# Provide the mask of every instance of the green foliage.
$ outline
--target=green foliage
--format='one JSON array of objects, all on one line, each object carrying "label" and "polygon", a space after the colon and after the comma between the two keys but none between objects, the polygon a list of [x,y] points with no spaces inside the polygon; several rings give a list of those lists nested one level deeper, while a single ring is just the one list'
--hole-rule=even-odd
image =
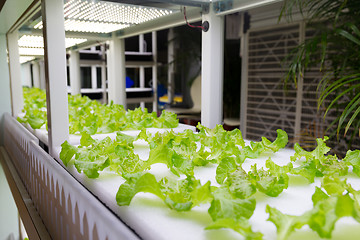
[{"label": "green foliage", "polygon": [[323,140],[319,138],[316,140],[318,145],[314,150],[310,152],[306,151],[300,147],[300,145],[296,143],[294,147],[296,153],[291,158],[291,160],[300,164],[300,166],[293,169],[290,173],[300,175],[308,179],[310,183],[314,182],[314,178],[329,175],[343,176],[347,175],[348,171],[348,167],[345,161],[338,159],[336,155],[326,155],[331,150],[326,145],[325,141],[329,139],[325,136]]},{"label": "green foliage", "polygon": [[302,1],[292,0],[285,0],[279,19],[286,17],[290,20],[295,10],[299,9],[304,16],[307,26],[316,28],[318,32],[315,36],[308,38],[297,47],[288,58],[289,62],[287,74],[284,80],[286,86],[291,80],[296,84],[299,76],[303,76],[305,71],[309,68],[318,67],[320,71],[325,75],[319,84],[318,88],[320,95],[318,101],[318,107],[325,105],[327,109],[323,116],[325,117],[331,109],[339,113],[337,119],[327,128],[329,129],[337,122],[337,137],[342,131],[346,136],[351,126],[355,128],[350,134],[350,143],[359,132],[360,122],[360,118],[357,117],[360,111],[360,67],[359,63],[360,59],[360,5],[357,1],[339,0],[306,0]]},{"label": "green foliage", "polygon": [[359,222],[359,197],[359,191],[355,191],[350,184],[346,184],[346,180],[341,180],[336,177],[325,177],[322,182],[322,189],[318,187],[315,188],[315,192],[312,196],[313,208],[305,212],[299,216],[294,216],[281,213],[279,210],[267,206],[266,210],[269,214],[269,221],[273,222],[277,228],[278,240],[287,239],[291,233],[305,225],[307,225],[313,230],[322,238],[331,238],[336,222],[343,217],[353,217]]},{"label": "green foliage", "polygon": [[[122,105],[115,104],[111,103],[107,105],[100,104],[98,101],[92,100],[85,96],[77,95],[68,95],[69,127],[69,134],[81,134],[85,132],[91,135],[99,133],[110,133],[123,130],[140,130],[144,128],[176,128],[178,125],[178,120],[176,114],[164,110],[158,118],[156,112],[148,113],[147,109],[136,108],[135,110],[126,111]],[[23,88],[24,100],[24,107],[23,111],[25,115],[17,120],[23,123],[28,123],[34,129],[39,129],[47,123],[46,98],[45,91],[35,88]]]},{"label": "green foliage", "polygon": [[167,178],[163,178],[158,182],[155,177],[155,176],[149,173],[138,173],[134,174],[127,174],[123,175],[126,180],[119,188],[116,197],[117,204],[120,206],[129,205],[135,195],[140,192],[146,192],[154,194],[164,201],[168,207],[177,211],[189,211],[192,207],[211,201],[212,197],[210,189],[210,181],[203,185],[200,184],[200,181],[190,176],[182,180],[171,180]]},{"label": "green foliage", "polygon": [[[116,201],[119,206],[128,206],[138,193],[151,193],[163,201],[166,206],[178,212],[188,211],[197,206],[208,204],[208,213],[212,220],[206,230],[228,228],[240,233],[245,239],[262,239],[262,233],[252,231],[250,220],[256,208],[256,191],[261,192],[270,197],[277,197],[289,186],[289,175],[301,175],[313,183],[316,177],[321,179],[321,188],[317,186],[312,196],[313,208],[298,216],[285,214],[270,206],[265,207],[269,216],[268,220],[274,223],[277,228],[277,239],[285,240],[295,231],[307,225],[322,238],[330,238],[336,223],[341,217],[351,217],[360,222],[360,191],[354,190],[350,184],[345,179],[339,178],[348,174],[350,165],[355,173],[359,174],[359,151],[349,151],[344,160],[340,160],[334,155],[328,155],[330,149],[326,144],[327,136],[323,139],[317,139],[318,146],[312,151],[306,151],[297,144],[295,146],[295,154],[286,165],[278,165],[273,162],[270,157],[265,161],[265,167],[258,169],[256,164],[252,164],[249,171],[245,171],[242,167],[244,160],[270,154],[279,150],[287,145],[287,134],[279,129],[277,139],[272,142],[265,138],[258,142],[252,142],[247,146],[239,130],[231,131],[225,131],[220,125],[212,130],[198,124],[199,133],[195,133],[189,130],[179,133],[171,131],[152,135],[142,130],[137,138],[118,133],[116,139],[106,138],[102,140],[94,140],[89,133],[83,132],[79,146],[75,147],[64,141],[60,156],[66,166],[73,163],[77,170],[90,178],[96,178],[103,169],[107,168],[121,175],[126,180],[120,186],[116,195]],[[203,184],[194,176],[194,169],[216,163],[216,176],[217,186],[213,186],[209,180]],[[159,180],[152,174],[146,171],[155,163],[165,164],[174,175]],[[138,155],[134,153],[134,140],[142,139],[148,142],[150,152],[148,160],[141,160]]]},{"label": "green foliage", "polygon": [[246,240],[260,240],[264,239],[262,238],[263,234],[259,232],[253,232],[251,228],[251,226],[247,219],[243,218],[238,219],[240,220],[235,220],[231,218],[223,218],[218,220],[217,220],[206,228],[208,230],[226,228],[232,229],[237,232],[244,236]]}]

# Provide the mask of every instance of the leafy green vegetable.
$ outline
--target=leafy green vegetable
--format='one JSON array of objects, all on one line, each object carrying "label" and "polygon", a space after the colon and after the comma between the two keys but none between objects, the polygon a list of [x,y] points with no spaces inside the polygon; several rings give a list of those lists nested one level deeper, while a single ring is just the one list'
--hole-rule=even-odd
[{"label": "leafy green vegetable", "polygon": [[346,155],[343,161],[349,165],[351,165],[353,168],[353,172],[357,174],[360,178],[360,150],[355,150],[353,151],[349,150]]},{"label": "leafy green vegetable", "polygon": [[182,180],[172,180],[165,178],[157,182],[153,174],[147,173],[137,173],[135,174],[125,174],[126,182],[120,186],[116,196],[117,203],[121,206],[125,205],[129,205],[135,195],[140,192],[146,192],[154,194],[164,201],[168,207],[177,211],[188,211],[193,207],[211,201],[212,197],[210,187],[210,182],[208,182],[204,185],[201,185],[199,180],[197,180],[192,177],[188,177]]},{"label": "leafy green vegetable", "polygon": [[284,166],[279,166],[272,162],[270,158],[266,162],[266,166],[269,170],[264,170],[263,168],[259,169],[256,168],[256,164],[251,167],[251,171],[248,174],[251,180],[256,183],[256,187],[259,191],[264,193],[269,196],[274,197],[278,196],[284,189],[287,189],[288,185],[289,178],[288,174],[292,168],[292,164],[290,163]]},{"label": "leafy green vegetable", "polygon": [[179,211],[186,211],[190,210],[193,206],[199,205],[203,203],[210,202],[212,198],[210,187],[210,182],[208,181],[205,185],[201,185],[199,180],[197,180],[193,177],[188,176],[186,179],[180,180],[171,180],[167,178],[163,178],[160,183],[162,191],[166,196],[165,203],[172,209]]},{"label": "leafy green vegetable", "polygon": [[251,228],[251,226],[246,218],[241,218],[237,220],[235,220],[231,218],[223,218],[217,220],[207,227],[205,228],[208,230],[226,228],[230,228],[244,236],[246,240],[261,240],[263,235],[262,233],[258,232],[253,232]]},{"label": "leafy green vegetable", "polygon": [[76,155],[76,159],[74,163],[75,166],[79,173],[83,171],[85,175],[90,178],[97,178],[99,175],[98,171],[102,171],[102,170],[110,165],[110,162],[108,157],[103,155],[98,155],[98,151],[90,149],[79,149],[79,150]]},{"label": "leafy green vegetable", "polygon": [[268,221],[270,221],[274,223],[277,228],[277,240],[284,240],[288,238],[292,232],[303,227],[308,221],[309,219],[309,214],[305,214],[300,216],[296,216],[284,214],[282,213],[278,210],[267,205],[266,208],[266,212],[270,214],[269,215]]},{"label": "leafy green vegetable", "polygon": [[255,209],[256,204],[256,200],[254,198],[244,199],[238,199],[229,191],[228,187],[224,186],[216,189],[213,193],[214,198],[211,203],[211,205],[208,211],[214,222],[220,219],[229,218],[236,220],[243,218],[249,219],[252,215]]},{"label": "leafy green vegetable", "polygon": [[330,148],[326,146],[325,141],[329,138],[324,136],[324,139],[317,138],[317,146],[314,150],[310,152],[306,151],[300,147],[300,145],[296,143],[294,147],[295,151],[295,155],[291,157],[291,161],[295,162],[300,163],[299,167],[293,169],[291,173],[298,174],[303,176],[309,180],[309,182],[314,182],[314,177],[321,177],[324,175],[332,175],[345,176],[348,172],[348,167],[345,161],[340,160],[334,155],[325,155],[329,152]]},{"label": "leafy green vegetable", "polygon": [[[79,134],[86,132],[91,135],[98,133],[109,133],[122,130],[139,130],[152,127],[159,128],[174,128],[178,126],[178,121],[176,114],[165,111],[163,111],[160,117],[157,117],[156,112],[148,113],[147,109],[143,110],[140,108],[126,112],[123,106],[111,103],[107,105],[100,104],[98,101],[92,100],[85,96],[77,95],[68,95],[69,127],[69,134]],[[47,124],[46,101],[46,96],[45,91],[37,88],[23,88],[24,100],[24,107],[23,112],[26,114],[22,117],[19,117],[18,120],[23,123],[28,123],[35,130]]]},{"label": "leafy green vegetable", "polygon": [[242,168],[238,168],[237,170],[228,174],[228,179],[227,177],[226,183],[229,187],[230,192],[235,196],[238,198],[243,199],[249,198],[251,196],[256,193],[256,185],[253,181],[252,182],[250,177]]},{"label": "leafy green vegetable", "polygon": [[275,141],[273,142],[264,137],[262,137],[262,143],[266,149],[270,149],[271,151],[276,152],[280,149],[284,148],[287,145],[288,141],[288,136],[286,132],[280,129],[278,129],[277,132],[277,137]]},{"label": "leafy green vegetable", "polygon": [[149,173],[139,173],[135,174],[124,175],[125,179],[126,177],[126,182],[121,185],[116,195],[116,201],[119,206],[129,205],[131,201],[136,194],[140,192],[146,192],[151,193],[157,196],[162,199],[165,199],[165,197],[161,191],[160,186],[153,175]]},{"label": "leafy green vegetable", "polygon": [[236,162],[234,157],[227,157],[222,159],[217,167],[216,172],[216,181],[221,184],[222,183],[223,183],[226,178],[228,174],[236,170],[237,166]]},{"label": "leafy green vegetable", "polygon": [[354,190],[351,185],[337,177],[331,177],[327,176],[323,178],[321,186],[325,191],[318,187],[315,188],[315,192],[312,196],[313,208],[298,216],[285,215],[276,209],[267,206],[266,210],[269,214],[269,221],[271,221],[277,226],[278,240],[286,239],[295,229],[299,229],[304,225],[308,225],[312,230],[316,231],[321,238],[331,238],[336,222],[343,217],[353,217],[359,222],[359,191]]},{"label": "leafy green vegetable", "polygon": [[60,154],[60,158],[63,162],[65,166],[67,166],[69,162],[78,151],[78,149],[74,146],[73,146],[66,141],[61,145],[62,148]]}]

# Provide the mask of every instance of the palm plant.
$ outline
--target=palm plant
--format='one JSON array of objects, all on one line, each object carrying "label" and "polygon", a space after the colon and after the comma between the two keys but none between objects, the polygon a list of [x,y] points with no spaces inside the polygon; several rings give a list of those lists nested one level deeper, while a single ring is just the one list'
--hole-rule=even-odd
[{"label": "palm plant", "polygon": [[[325,106],[324,118],[332,108],[339,112],[339,114],[335,121],[330,125],[337,125],[336,132],[338,138],[340,133],[351,135],[350,142],[360,134],[359,128],[360,124],[360,32],[360,3],[356,0],[284,0],[283,7],[279,19],[286,18],[291,21],[293,15],[297,10],[302,14],[306,22],[307,26],[315,26],[319,33],[312,37],[307,39],[296,48],[289,57],[289,67],[286,75],[284,79],[285,86],[291,82],[297,83],[299,77],[310,67],[318,66],[320,71],[323,72],[323,77],[318,86],[319,95],[318,102],[318,107]],[[350,132],[349,129],[355,129]]]}]

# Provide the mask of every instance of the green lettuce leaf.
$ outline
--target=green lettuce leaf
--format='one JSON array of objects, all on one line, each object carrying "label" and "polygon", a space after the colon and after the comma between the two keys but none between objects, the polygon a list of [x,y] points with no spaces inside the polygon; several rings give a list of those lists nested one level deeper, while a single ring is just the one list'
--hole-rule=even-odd
[{"label": "green lettuce leaf", "polygon": [[255,211],[256,202],[254,198],[243,199],[239,199],[233,196],[230,192],[228,188],[223,186],[224,187],[217,188],[213,193],[214,199],[212,200],[210,208],[209,207],[208,212],[213,220],[214,221],[225,218],[230,218],[236,220],[243,218],[249,219],[253,215],[254,209]]},{"label": "green lettuce leaf", "polygon": [[126,181],[125,183],[121,184],[116,195],[116,201],[119,206],[130,205],[130,203],[133,198],[137,193],[142,192],[152,193],[153,194],[164,200],[166,198],[163,194],[160,189],[160,185],[152,174],[148,173],[136,173],[138,174],[125,175]]},{"label": "green lettuce leaf", "polygon": [[62,148],[59,156],[62,161],[63,162],[65,166],[67,166],[69,162],[78,151],[78,149],[74,146],[68,143],[68,141],[63,142],[61,145]]},{"label": "green lettuce leaf", "polygon": [[247,174],[242,168],[238,168],[237,170],[233,172],[228,174],[228,179],[227,177],[226,183],[229,187],[229,191],[236,197],[241,199],[245,199],[250,197],[254,194],[256,193],[256,185],[250,178]]},{"label": "green lettuce leaf", "polygon": [[360,178],[360,150],[353,150],[355,151],[348,150],[345,157],[343,160],[344,162],[353,167],[353,172],[359,176]]},{"label": "green lettuce leaf", "polygon": [[309,214],[305,214],[300,216],[296,216],[284,214],[282,213],[278,210],[267,205],[266,208],[266,212],[269,213],[269,218],[266,220],[273,222],[275,225],[277,229],[277,240],[285,240],[297,229],[299,229],[303,227],[309,220],[310,215]]},{"label": "green lettuce leaf", "polygon": [[216,220],[214,223],[206,227],[206,230],[211,230],[215,229],[228,228],[233,230],[241,234],[247,240],[262,240],[263,238],[262,239],[263,234],[259,232],[253,232],[250,224],[246,218],[241,218],[237,220],[230,218],[224,218]]}]

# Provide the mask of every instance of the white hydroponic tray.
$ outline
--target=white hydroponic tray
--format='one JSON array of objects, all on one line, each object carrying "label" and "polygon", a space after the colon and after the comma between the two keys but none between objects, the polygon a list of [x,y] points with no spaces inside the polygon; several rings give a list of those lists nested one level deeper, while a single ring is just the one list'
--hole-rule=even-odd
[{"label": "white hydroponic tray", "polygon": [[[196,127],[184,124],[179,123],[178,127],[174,128],[147,128],[146,130],[154,135],[157,131],[158,132],[162,133],[166,131],[174,131],[175,133],[182,132],[187,129],[189,129],[194,132],[196,131]],[[42,128],[38,129],[33,129],[30,125],[26,123],[27,124],[23,124],[28,130],[41,140],[44,144],[48,145],[48,132],[44,126]],[[98,134],[92,135],[92,138],[96,139],[101,140],[107,137],[110,137],[111,139],[115,139],[117,134],[115,131],[114,133],[102,134]],[[71,134],[69,136],[69,143],[73,145],[79,145],[80,143],[81,135]],[[128,135],[133,136],[137,136],[140,132],[140,130],[129,130],[125,131],[119,131],[121,132]]]},{"label": "white hydroponic tray", "polygon": [[[119,187],[124,181],[121,177],[111,172],[105,171],[101,173],[99,179],[89,179],[83,174],[78,173],[73,165],[68,168],[69,172],[116,214],[131,228],[136,232],[144,239],[157,240],[167,240],[171,239],[188,240],[211,240],[244,239],[241,235],[229,229],[209,230],[204,230],[212,221],[207,211],[210,205],[208,204],[193,208],[190,212],[177,212],[168,208],[162,200],[152,194],[146,193],[140,193],[136,195],[129,206],[117,206],[115,197]],[[268,197],[261,193],[256,193],[257,204],[254,214],[250,220],[254,231],[261,231],[264,235],[264,239],[276,239],[276,228],[272,222],[266,221],[269,215],[264,211],[267,204],[286,214],[299,215],[312,208],[312,202],[311,197],[315,190],[315,186],[321,186],[319,181],[309,185],[304,177],[295,177],[291,176],[288,189],[275,198]],[[360,229],[359,224],[353,218],[342,218],[337,223],[333,232],[333,239],[359,239],[360,233]],[[281,165],[287,164],[294,153],[294,150],[284,149],[277,153],[261,157],[255,160],[247,159],[243,165],[243,167],[247,172],[252,164],[257,163],[258,167],[263,167],[269,156],[276,164]],[[200,167],[195,169],[195,176],[200,180],[202,184],[209,180],[216,186],[215,176],[216,166],[212,165],[207,167]],[[305,225],[302,229],[291,235],[289,239],[321,239],[318,235]],[[167,168],[164,164],[154,164],[149,172],[154,174],[158,180],[166,176],[171,177],[175,177]],[[149,150],[145,141],[136,141],[135,148],[141,159],[147,159],[149,154]],[[360,188],[360,179],[349,177],[348,180],[356,190]],[[54,156],[61,164],[62,163],[58,156]]]}]

